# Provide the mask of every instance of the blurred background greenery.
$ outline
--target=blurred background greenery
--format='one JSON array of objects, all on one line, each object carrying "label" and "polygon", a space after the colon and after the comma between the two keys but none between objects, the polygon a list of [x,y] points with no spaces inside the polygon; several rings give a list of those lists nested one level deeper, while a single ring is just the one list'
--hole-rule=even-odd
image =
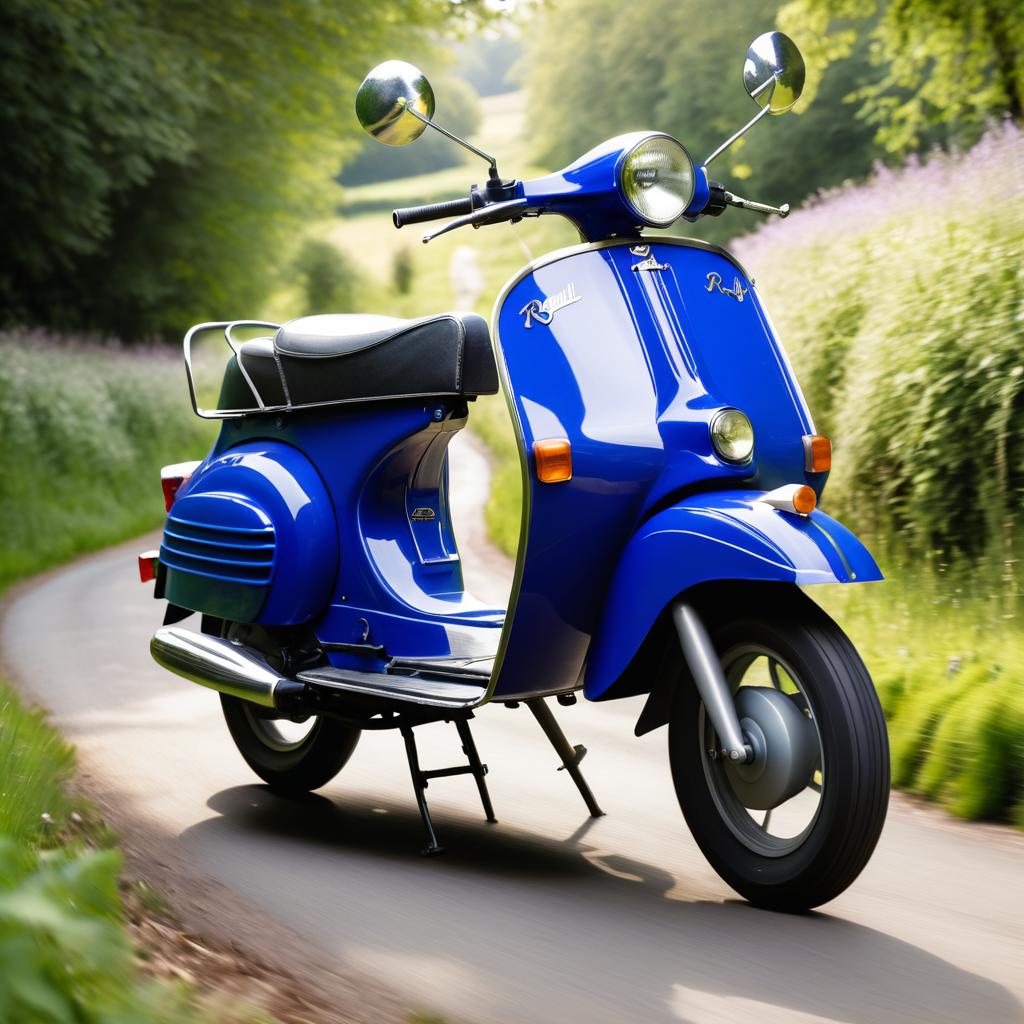
[{"label": "blurred background greenery", "polygon": [[[652,127],[674,133],[700,159],[747,119],[752,109],[738,76],[748,41],[774,26],[791,33],[808,59],[808,87],[794,114],[760,126],[716,163],[716,174],[742,195],[797,208],[788,221],[765,224],[740,211],[673,231],[731,245],[754,275],[796,367],[819,428],[834,438],[835,466],[824,504],[876,548],[891,580],[882,586],[815,591],[864,652],[890,717],[896,784],[942,802],[959,815],[1024,822],[1024,670],[1020,566],[1024,485],[1024,138],[1024,7],[1009,0],[718,0],[711,11],[697,0],[391,1],[387,3],[233,0],[220,6],[149,0],[8,0],[0,13],[0,213],[6,241],[0,258],[0,590],[15,579],[159,523],[162,505],[154,474],[161,463],[200,456],[211,436],[189,409],[175,343],[191,322],[241,317],[280,319],[320,311],[432,312],[452,305],[452,257],[469,247],[484,284],[476,306],[484,314],[502,282],[530,257],[576,240],[570,225],[551,219],[445,236],[427,247],[390,225],[390,208],[463,195],[485,167],[437,136],[398,152],[361,137],[353,115],[353,93],[369,66],[394,55],[421,65],[436,86],[438,119],[498,156],[504,174],[526,177],[559,167],[614,133]],[[0,827],[29,848],[47,844],[38,814],[63,804],[45,788],[68,768],[56,741],[26,724],[0,752],[0,772],[39,782],[38,804]],[[470,422],[491,449],[495,473],[488,517],[492,538],[509,552],[518,541],[518,464],[504,405],[479,401]],[[6,910],[0,890],[0,941],[29,926]],[[5,690],[3,722],[24,714]],[[42,869],[31,858],[18,861],[19,878]]]}]

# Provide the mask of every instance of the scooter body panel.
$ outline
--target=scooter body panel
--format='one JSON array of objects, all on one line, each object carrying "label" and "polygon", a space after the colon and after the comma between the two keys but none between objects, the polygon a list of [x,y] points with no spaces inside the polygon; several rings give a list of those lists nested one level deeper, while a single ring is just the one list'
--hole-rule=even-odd
[{"label": "scooter body panel", "polygon": [[320,614],[332,591],[339,561],[338,532],[331,501],[317,470],[301,452],[276,440],[255,440],[224,451],[214,451],[179,492],[166,523],[159,559],[166,570],[165,595],[172,603],[234,622],[264,622],[285,626],[306,623]]},{"label": "scooter body panel", "polygon": [[[318,524],[304,536],[305,558],[293,562],[292,549],[277,552],[269,598],[258,611],[224,617],[279,627],[308,621],[334,667],[381,670],[389,657],[447,656],[468,636],[483,635],[480,647],[495,650],[505,611],[485,605],[464,592],[461,565],[448,510],[445,453],[448,441],[464,422],[448,404],[411,401],[380,404],[348,410],[312,410],[284,416],[257,416],[225,421],[214,450],[180,494],[175,510],[216,474],[225,507],[243,500],[258,508],[279,537],[285,532],[289,516],[306,525],[308,502],[299,497],[289,505],[286,487],[277,503],[255,488],[245,466],[258,455],[266,479],[283,483],[288,475],[319,480]],[[216,583],[208,579],[206,594],[184,605],[207,612]]]},{"label": "scooter body panel", "polygon": [[736,490],[696,494],[648,519],[631,538],[616,567],[587,663],[584,693],[589,700],[604,697],[629,664],[666,605],[697,584],[723,580],[741,580],[811,584],[879,581],[883,576],[873,558],[857,538],[834,519],[818,510],[805,517],[777,509],[760,500],[761,491]]},{"label": "scooter body panel", "polygon": [[[602,621],[609,588],[619,559],[642,524],[669,500],[693,490],[765,490],[787,483],[807,483],[820,493],[826,475],[805,472],[802,436],[814,432],[807,407],[748,276],[727,253],[701,243],[675,239],[591,244],[557,253],[528,269],[509,285],[495,309],[495,344],[521,449],[525,509],[515,584],[494,687],[498,697],[549,693],[578,685],[592,639]],[[717,410],[737,406],[752,419],[756,441],[752,462],[732,466],[715,456],[708,427]],[[572,445],[573,477],[559,484],[538,483],[532,452],[534,441],[564,437]],[[822,554],[813,544],[807,549],[818,565]]]}]

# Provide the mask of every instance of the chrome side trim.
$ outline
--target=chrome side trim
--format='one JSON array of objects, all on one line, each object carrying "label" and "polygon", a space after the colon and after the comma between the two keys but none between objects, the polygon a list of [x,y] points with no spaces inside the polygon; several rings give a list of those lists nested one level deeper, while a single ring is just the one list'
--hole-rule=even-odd
[{"label": "chrome side trim", "polygon": [[251,648],[222,639],[176,627],[163,627],[156,632],[151,641],[151,654],[155,661],[167,670],[205,687],[270,708],[276,707],[275,690],[283,678],[271,668],[259,652]]}]

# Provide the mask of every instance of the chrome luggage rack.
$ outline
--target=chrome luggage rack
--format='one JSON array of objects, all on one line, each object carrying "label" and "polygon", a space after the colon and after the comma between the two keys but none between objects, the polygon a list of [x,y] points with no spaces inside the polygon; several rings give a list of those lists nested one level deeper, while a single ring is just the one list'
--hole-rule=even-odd
[{"label": "chrome luggage rack", "polygon": [[[275,333],[281,325],[273,322],[250,320],[237,320],[228,322],[208,322],[193,326],[184,337],[184,358],[192,406],[197,416],[212,420],[241,417],[252,414],[283,411],[290,411],[293,407],[290,403],[283,405],[266,405],[258,389],[246,370],[240,354],[241,343],[232,333],[242,329],[270,328]],[[191,343],[197,334],[223,329],[225,339],[233,354],[239,369],[258,404],[254,407],[241,409],[205,409],[199,405],[192,362]],[[282,380],[283,389],[287,392]]]}]

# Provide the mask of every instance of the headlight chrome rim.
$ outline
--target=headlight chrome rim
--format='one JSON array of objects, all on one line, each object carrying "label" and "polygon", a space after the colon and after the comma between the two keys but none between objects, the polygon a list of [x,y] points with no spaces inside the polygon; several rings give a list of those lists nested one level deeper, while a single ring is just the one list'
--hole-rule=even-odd
[{"label": "headlight chrome rim", "polygon": [[[617,171],[617,179],[620,195],[632,214],[638,218],[645,225],[652,227],[669,227],[681,217],[693,200],[696,188],[696,166],[685,146],[668,133],[652,132],[633,145],[621,158]],[[685,197],[680,200],[681,204],[671,217],[654,218],[643,212],[630,196],[626,180],[626,175],[631,159],[635,158],[641,149],[656,140],[664,140],[676,147],[687,163],[689,170],[689,189]]]},{"label": "headlight chrome rim", "polygon": [[[755,442],[753,426],[749,418],[742,410],[732,407],[726,407],[718,411],[712,418],[709,424],[709,433],[713,451],[720,460],[731,465],[746,465],[753,461]],[[725,421],[735,417],[741,417],[741,424],[745,424],[749,434],[749,445],[745,453],[732,455],[726,446],[729,442],[723,439],[723,429]]]}]

